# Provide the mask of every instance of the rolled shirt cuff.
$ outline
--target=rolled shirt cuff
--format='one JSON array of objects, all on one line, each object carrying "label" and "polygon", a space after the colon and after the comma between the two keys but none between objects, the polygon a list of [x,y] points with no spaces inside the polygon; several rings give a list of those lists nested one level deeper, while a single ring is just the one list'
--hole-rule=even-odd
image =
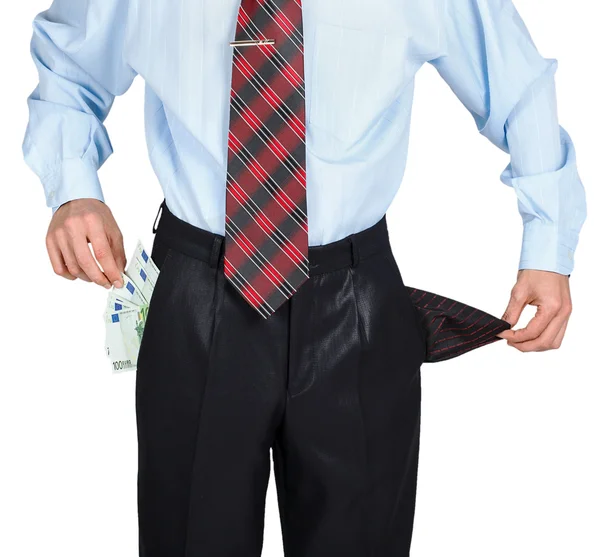
[{"label": "rolled shirt cuff", "polygon": [[569,276],[573,271],[575,246],[567,244],[559,232],[556,226],[545,224],[536,220],[525,224],[524,228],[521,255],[519,263],[519,269],[530,269],[550,271]]},{"label": "rolled shirt cuff", "polygon": [[52,208],[53,213],[62,205],[75,199],[92,198],[104,202],[104,198],[98,176],[97,170],[93,164],[80,158],[63,159],[42,181],[47,206]]},{"label": "rolled shirt cuff", "polygon": [[587,215],[585,191],[577,170],[575,152],[572,142],[565,130],[561,128],[561,142],[566,152],[565,163],[559,170],[530,176],[513,176],[511,164],[503,171],[501,181],[514,189],[518,199],[518,206],[524,225],[522,248],[519,269],[534,269],[551,271],[566,275],[571,274],[574,266],[574,254],[578,244],[579,234]]}]

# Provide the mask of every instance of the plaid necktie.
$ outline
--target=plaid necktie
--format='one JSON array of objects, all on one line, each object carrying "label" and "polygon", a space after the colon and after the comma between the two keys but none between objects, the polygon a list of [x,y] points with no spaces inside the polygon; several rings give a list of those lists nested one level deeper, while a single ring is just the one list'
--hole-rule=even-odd
[{"label": "plaid necktie", "polygon": [[241,0],[234,46],[228,151],[228,166],[226,196],[226,227],[224,269],[225,275],[246,300],[266,319],[293,294],[308,277],[308,230],[306,198],[305,105],[302,9],[300,0]]}]

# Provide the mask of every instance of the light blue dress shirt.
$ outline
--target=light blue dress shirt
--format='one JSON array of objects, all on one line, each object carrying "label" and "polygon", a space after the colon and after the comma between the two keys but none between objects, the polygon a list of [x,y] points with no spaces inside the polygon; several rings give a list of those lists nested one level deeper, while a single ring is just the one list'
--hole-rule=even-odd
[{"label": "light blue dress shirt", "polygon": [[[473,116],[480,133],[511,156],[500,179],[515,190],[524,224],[523,247],[519,267],[571,274],[579,232],[586,216],[585,193],[577,172],[574,148],[567,132],[558,125],[554,77],[557,61],[541,57],[511,0],[303,0],[304,17],[307,133],[307,196],[310,246],[328,243],[371,226],[383,216],[399,188],[405,168],[415,74],[426,63],[432,63]],[[116,97],[126,92],[137,74],[146,79],[146,126],[149,155],[170,209],[183,221],[224,235],[227,147],[232,50],[239,0],[55,0],[50,9],[35,18],[31,51],[41,80],[29,99],[30,120],[24,143],[25,160],[42,180],[48,206],[55,208],[78,197],[104,199],[96,172],[113,151],[103,123]]]}]

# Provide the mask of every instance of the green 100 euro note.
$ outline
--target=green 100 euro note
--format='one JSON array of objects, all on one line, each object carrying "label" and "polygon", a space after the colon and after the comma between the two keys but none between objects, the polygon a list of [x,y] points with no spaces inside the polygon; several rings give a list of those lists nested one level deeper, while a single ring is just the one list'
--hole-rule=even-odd
[{"label": "green 100 euro note", "polygon": [[133,309],[126,309],[112,313],[108,313],[105,318],[106,324],[106,353],[111,363],[113,372],[118,372],[136,369],[138,355],[143,335],[148,310],[148,306],[143,306]]},{"label": "green 100 euro note", "polygon": [[124,286],[119,289],[112,289],[109,293],[104,318],[106,331],[105,344],[106,353],[111,363],[112,371],[116,373],[136,369],[138,361],[138,356],[146,323],[150,301],[159,273],[158,269],[147,253],[142,244],[138,241],[136,249],[128,267],[123,276]]}]

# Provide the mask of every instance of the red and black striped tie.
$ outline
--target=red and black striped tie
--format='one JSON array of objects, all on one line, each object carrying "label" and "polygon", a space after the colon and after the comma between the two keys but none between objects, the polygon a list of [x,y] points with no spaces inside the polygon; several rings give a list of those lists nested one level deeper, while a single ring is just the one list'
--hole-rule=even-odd
[{"label": "red and black striped tie", "polygon": [[233,60],[226,198],[226,229],[224,267],[225,275],[248,302],[266,319],[292,295],[309,276],[308,255],[308,229],[306,195],[305,104],[302,9],[301,0],[241,0],[233,51]]}]

